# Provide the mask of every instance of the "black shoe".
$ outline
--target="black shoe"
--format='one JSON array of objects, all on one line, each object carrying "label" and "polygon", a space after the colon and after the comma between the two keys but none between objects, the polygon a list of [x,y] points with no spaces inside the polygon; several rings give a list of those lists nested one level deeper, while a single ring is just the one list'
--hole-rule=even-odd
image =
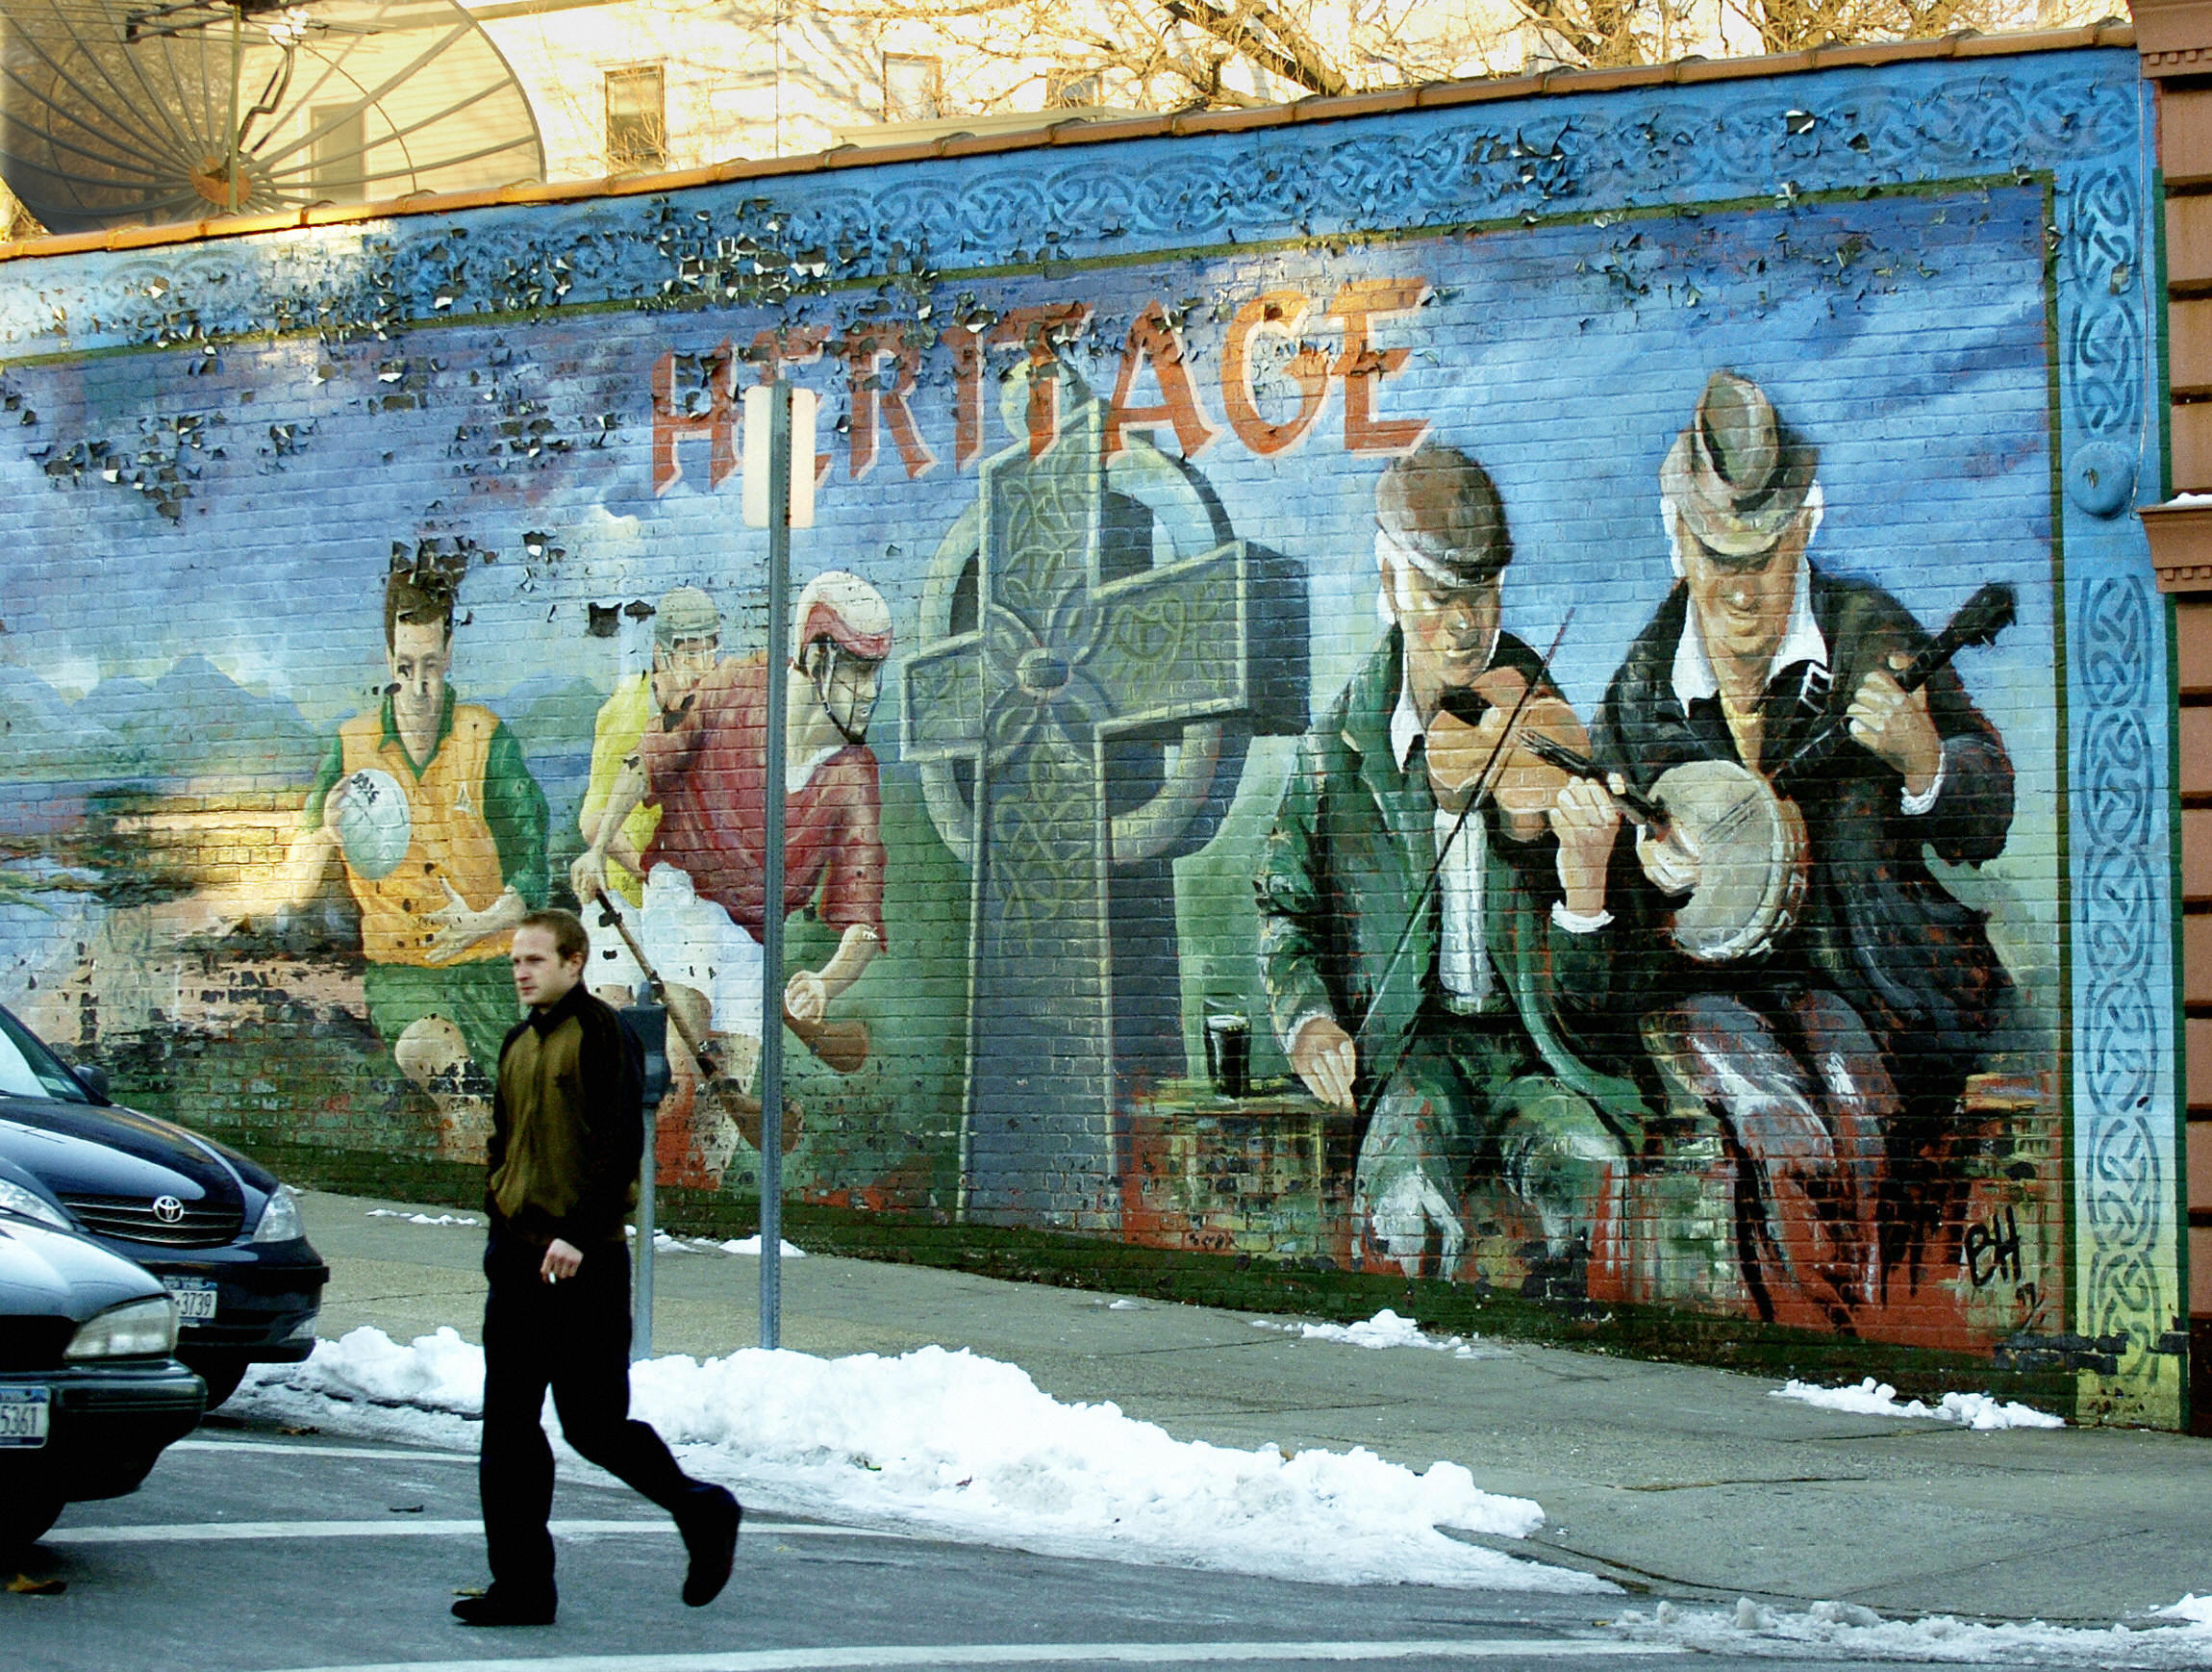
[{"label": "black shoe", "polygon": [[716,1485],[702,1488],[700,1505],[679,1524],[691,1559],[682,1590],[682,1601],[693,1608],[706,1606],[719,1594],[730,1578],[742,1512],[741,1504],[726,1490]]},{"label": "black shoe", "polygon": [[465,1596],[452,1603],[451,1612],[462,1625],[472,1627],[513,1627],[552,1625],[555,1621],[557,1599],[552,1596],[526,1598],[517,1593],[504,1593],[495,1585],[480,1595]]}]

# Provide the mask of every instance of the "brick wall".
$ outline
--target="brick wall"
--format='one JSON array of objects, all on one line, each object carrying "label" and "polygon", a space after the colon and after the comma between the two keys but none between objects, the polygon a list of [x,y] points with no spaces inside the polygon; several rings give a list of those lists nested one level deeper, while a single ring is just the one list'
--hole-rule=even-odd
[{"label": "brick wall", "polygon": [[[741,390],[777,371],[821,396],[816,526],[793,533],[794,586],[826,574],[848,646],[891,638],[865,745],[837,733],[812,677],[795,677],[790,971],[822,972],[842,1043],[786,1039],[800,1131],[785,1174],[802,1206],[915,1238],[1047,1231],[1233,1262],[1410,1279],[1440,1305],[1507,1293],[1571,1317],[1698,1318],[1838,1375],[1885,1343],[2068,1387],[2085,1415],[2175,1423],[2183,1401],[2174,987],[2166,651],[2138,506],[2159,497],[2154,183],[2142,169],[2147,98],[2124,33],[1451,89],[705,178],[580,201],[531,192],[170,241],[141,233],[24,252],[0,296],[11,570],[1,587],[0,997],[150,1108],[389,1189],[454,1189],[481,1146],[510,911],[569,899],[593,798],[641,747],[657,859],[737,915],[688,912],[672,872],[641,908],[649,952],[707,1007],[722,1074],[663,1109],[661,1178],[704,1214],[751,1195],[747,859],[765,627],[764,537],[740,522]],[[1775,747],[1841,720],[1892,644],[1915,649],[1987,582],[2010,587],[2018,618],[1933,679],[1927,730],[1842,745],[1798,782],[1804,887],[1755,949],[1697,960],[1623,827],[1565,866],[1545,786],[1513,819],[1478,804],[1486,859],[1432,890],[1440,791],[1389,735],[1405,671],[1424,762],[1452,746],[1441,693],[1474,679],[1485,572],[1499,553],[1419,521],[1376,555],[1385,478],[1458,448],[1493,481],[1512,541],[1489,671],[1520,659],[1643,789],[1687,750],[1772,767],[1672,669],[1682,627],[1660,478],[1685,429],[1720,437],[1724,464],[1688,477],[1705,545],[1679,545],[1717,638],[1731,572],[1780,576],[1725,671],[1765,669]],[[1317,1017],[1353,1041],[1349,1107],[1316,1065]],[[1808,531],[1810,652],[1797,621],[1796,545]],[[681,710],[682,654],[721,664]],[[1576,874],[1611,915],[1569,909]]]}]

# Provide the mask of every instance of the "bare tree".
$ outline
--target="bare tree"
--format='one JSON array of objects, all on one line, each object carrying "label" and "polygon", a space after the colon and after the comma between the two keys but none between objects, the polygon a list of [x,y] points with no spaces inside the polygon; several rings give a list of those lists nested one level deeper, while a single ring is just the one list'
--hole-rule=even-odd
[{"label": "bare tree", "polygon": [[823,13],[876,26],[887,51],[932,51],[943,60],[948,114],[1062,103],[1159,110],[1266,105],[1312,93],[1343,94],[1492,68],[1486,56],[1507,49],[1521,21],[1506,0],[825,0]]},{"label": "bare tree", "polygon": [[943,57],[948,112],[1034,108],[1036,89],[1084,89],[1094,96],[1080,101],[1155,110],[1260,105],[1312,93],[1342,94],[1470,75],[1515,73],[1530,65],[1614,67],[1663,62],[1690,54],[1785,53],[1825,44],[1929,38],[1962,29],[1989,32],[2083,23],[2116,9],[2117,0],[825,0],[824,13],[866,21]]}]

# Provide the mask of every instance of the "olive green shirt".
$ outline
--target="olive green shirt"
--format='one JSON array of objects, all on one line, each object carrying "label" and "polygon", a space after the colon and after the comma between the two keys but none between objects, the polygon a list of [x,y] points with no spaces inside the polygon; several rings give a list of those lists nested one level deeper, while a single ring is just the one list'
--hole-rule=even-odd
[{"label": "olive green shirt", "polygon": [[580,983],[555,1005],[534,1011],[509,1033],[500,1058],[486,1202],[496,1223],[537,1241],[564,1239],[579,1247],[622,1241],[624,1214],[635,1205],[642,1145],[641,1065],[635,1043],[613,1010],[588,994]]}]

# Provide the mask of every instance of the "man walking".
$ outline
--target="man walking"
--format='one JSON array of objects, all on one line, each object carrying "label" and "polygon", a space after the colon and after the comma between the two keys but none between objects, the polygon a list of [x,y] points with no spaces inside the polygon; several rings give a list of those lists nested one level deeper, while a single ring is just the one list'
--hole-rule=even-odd
[{"label": "man walking", "polygon": [[555,1616],[554,1551],[548,1529],[555,1470],[540,1414],[550,1385],[567,1444],[674,1515],[691,1557],[683,1601],[702,1607],[721,1591],[731,1571],[742,1509],[730,1492],[685,1476],[653,1428],[628,1417],[629,1274],[623,1215],[635,1202],[642,1144],[642,1069],[640,1050],[614,1011],[583,987],[588,941],[582,922],[564,910],[528,913],[515,932],[510,957],[516,993],[530,1014],[508,1034],[500,1058],[489,1159],[485,1399],[480,1481],[491,1586],[453,1604],[454,1615],[470,1627],[550,1624]]}]

